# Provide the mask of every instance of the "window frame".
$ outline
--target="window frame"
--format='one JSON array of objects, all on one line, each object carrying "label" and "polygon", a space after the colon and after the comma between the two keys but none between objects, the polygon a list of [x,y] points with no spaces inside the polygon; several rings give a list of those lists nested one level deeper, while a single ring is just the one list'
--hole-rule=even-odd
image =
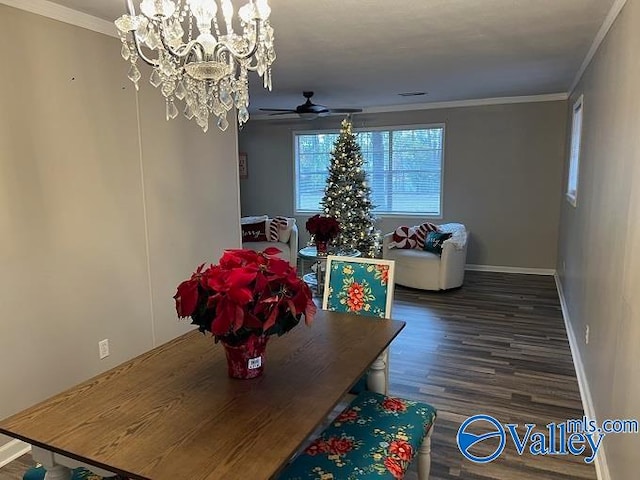
[{"label": "window frame", "polygon": [[[439,214],[435,215],[416,212],[373,212],[377,218],[394,217],[432,219],[438,220],[444,218],[444,187],[445,165],[446,135],[446,123],[441,122],[439,123],[400,125],[386,125],[384,126],[353,128],[354,133],[377,131],[410,130],[433,129],[442,129],[442,146],[440,184],[439,207]],[[340,128],[332,129],[306,129],[292,130],[293,167],[294,177],[293,207],[294,215],[305,216],[305,215],[321,213],[321,209],[315,210],[308,210],[298,209],[297,202],[297,196],[299,169],[298,160],[298,143],[295,136],[300,135],[340,134]]]},{"label": "window frame", "polygon": [[[579,180],[580,161],[582,150],[582,136],[584,129],[584,95],[580,95],[574,103],[572,107],[571,126],[571,131],[567,180],[566,190],[565,194],[568,201],[573,207],[577,207]],[[578,115],[580,120],[579,129],[576,129],[576,119]]]}]

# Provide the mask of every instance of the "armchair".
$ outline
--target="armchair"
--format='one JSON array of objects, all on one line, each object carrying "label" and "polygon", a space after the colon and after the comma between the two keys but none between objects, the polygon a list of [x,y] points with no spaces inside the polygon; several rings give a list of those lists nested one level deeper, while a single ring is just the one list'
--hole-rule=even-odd
[{"label": "armchair", "polygon": [[452,233],[452,238],[444,242],[441,256],[419,249],[403,249],[389,248],[393,233],[386,234],[383,239],[383,258],[395,261],[395,282],[400,285],[423,290],[445,290],[458,287],[463,285],[466,260],[467,242],[468,233],[464,225],[457,223],[439,225],[440,231]]}]

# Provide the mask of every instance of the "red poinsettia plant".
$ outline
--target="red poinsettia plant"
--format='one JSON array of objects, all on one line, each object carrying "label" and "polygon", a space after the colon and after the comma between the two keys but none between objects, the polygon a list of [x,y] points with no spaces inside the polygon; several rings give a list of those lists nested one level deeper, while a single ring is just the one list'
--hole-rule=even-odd
[{"label": "red poinsettia plant", "polygon": [[341,231],[340,225],[336,219],[332,217],[316,214],[308,219],[306,223],[306,228],[308,232],[315,236],[315,240],[325,241],[329,241],[336,237]]},{"label": "red poinsettia plant", "polygon": [[240,345],[253,336],[282,335],[296,326],[303,315],[308,326],[312,321],[317,308],[312,299],[312,292],[288,262],[275,256],[281,251],[276,248],[268,248],[262,252],[245,249],[226,250],[217,265],[200,265],[190,278],[180,284],[174,297],[179,318],[191,317],[193,324],[197,324],[202,332],[209,331],[214,335],[216,342],[220,340],[230,345]]}]

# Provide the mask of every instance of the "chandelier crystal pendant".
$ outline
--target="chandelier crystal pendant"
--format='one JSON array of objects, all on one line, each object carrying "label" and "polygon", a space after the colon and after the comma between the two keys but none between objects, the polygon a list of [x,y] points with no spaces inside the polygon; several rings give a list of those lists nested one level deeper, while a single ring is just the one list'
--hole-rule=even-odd
[{"label": "chandelier crystal pendant", "polygon": [[[141,14],[136,14],[133,0],[126,0],[128,12],[115,21],[122,43],[122,57],[131,64],[127,75],[137,88],[142,75],[137,65],[139,58],[152,67],[150,83],[161,91],[166,100],[166,120],[175,118],[178,114],[177,101],[185,102],[183,112],[186,118],[193,119],[206,133],[211,115],[217,118],[217,126],[224,132],[228,127],[227,113],[235,106],[239,125],[243,125],[249,118],[248,71],[256,71],[263,79],[264,87],[271,90],[271,66],[275,58],[273,30],[269,23],[270,8],[267,0],[251,0],[237,11],[239,19],[235,21],[241,32],[234,31],[234,7],[231,0],[137,0]],[[217,21],[220,9],[223,22]]]}]

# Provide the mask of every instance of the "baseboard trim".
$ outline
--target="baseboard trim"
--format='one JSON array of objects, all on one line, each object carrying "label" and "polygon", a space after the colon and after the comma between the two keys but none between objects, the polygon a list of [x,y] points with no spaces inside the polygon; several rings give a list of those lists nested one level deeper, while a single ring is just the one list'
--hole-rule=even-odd
[{"label": "baseboard trim", "polygon": [[1,446],[0,447],[0,468],[1,468],[14,460],[31,451],[31,446],[25,442],[15,439]]},{"label": "baseboard trim", "polygon": [[[597,419],[593,402],[584,367],[578,347],[578,342],[577,337],[571,323],[561,280],[556,273],[554,276],[562,310],[562,314],[568,338],[573,361],[576,372],[583,408],[586,416],[590,419]],[[605,453],[605,449],[601,448],[596,457],[594,463],[598,480],[611,480]]]},{"label": "baseboard trim", "polygon": [[464,270],[472,271],[506,273],[526,274],[537,275],[553,276],[556,274],[556,270],[552,269],[530,268],[524,267],[501,266],[487,265],[467,264]]}]

